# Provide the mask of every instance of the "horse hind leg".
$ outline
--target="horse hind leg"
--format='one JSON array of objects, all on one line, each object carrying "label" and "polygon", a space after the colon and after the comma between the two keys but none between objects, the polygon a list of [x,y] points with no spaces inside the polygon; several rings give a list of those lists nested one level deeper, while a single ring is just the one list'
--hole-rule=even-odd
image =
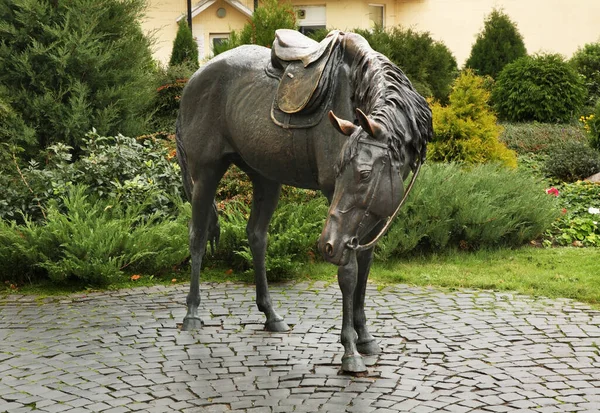
[{"label": "horse hind leg", "polygon": [[213,170],[206,168],[205,173],[194,182],[190,196],[190,200],[192,208],[192,217],[189,228],[189,244],[191,256],[191,270],[190,289],[186,300],[187,308],[187,313],[183,321],[182,329],[187,331],[200,329],[203,325],[198,310],[200,302],[200,293],[199,286],[201,265],[206,249],[207,242],[209,235],[214,238],[214,234],[209,234],[215,227],[216,211],[214,207],[214,197],[218,183],[226,168],[227,167],[223,167]]},{"label": "horse hind leg", "polygon": [[266,315],[265,330],[275,332],[284,332],[290,329],[281,316],[274,311],[272,302],[269,291],[266,273],[265,260],[267,244],[267,233],[269,224],[278,202],[281,186],[279,183],[267,179],[255,174],[249,174],[252,181],[253,187],[253,200],[251,212],[246,229],[253,260],[253,264],[255,273],[256,295],[256,303],[259,310]]}]

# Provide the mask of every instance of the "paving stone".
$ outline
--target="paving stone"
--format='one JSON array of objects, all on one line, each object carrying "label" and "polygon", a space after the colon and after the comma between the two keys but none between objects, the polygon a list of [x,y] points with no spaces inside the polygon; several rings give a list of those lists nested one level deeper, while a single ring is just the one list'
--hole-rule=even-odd
[{"label": "paving stone", "polygon": [[186,285],[162,286],[38,299],[29,296],[9,295],[0,297],[0,412],[42,411],[95,412],[213,412],[252,413],[275,412],[320,412],[381,413],[407,411],[418,413],[441,412],[532,412],[543,413],[600,411],[600,312],[569,300],[534,299],[516,294],[464,290],[449,293],[432,288],[389,286],[380,290],[369,284],[365,309],[372,334],[377,338],[383,351],[379,356],[364,358],[369,370],[365,377],[338,375],[343,349],[339,341],[341,321],[341,294],[335,284],[280,284],[270,288],[274,305],[293,327],[288,333],[265,333],[263,316],[256,310],[253,285],[229,284],[201,284],[203,329],[189,333],[177,328],[185,313]]}]

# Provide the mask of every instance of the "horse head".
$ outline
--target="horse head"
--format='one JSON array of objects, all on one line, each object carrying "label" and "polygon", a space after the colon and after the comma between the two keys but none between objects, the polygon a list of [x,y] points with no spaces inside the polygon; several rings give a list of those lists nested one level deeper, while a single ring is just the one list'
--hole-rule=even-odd
[{"label": "horse head", "polygon": [[335,116],[333,112],[329,112],[329,118],[334,127],[343,134],[349,137],[342,149],[336,170],[335,188],[327,219],[319,241],[319,248],[326,260],[339,266],[347,265],[352,250],[359,249],[361,243],[371,241],[373,229],[380,227],[382,221],[393,215],[400,205],[404,192],[403,177],[408,167],[390,153],[388,132],[384,127],[368,117],[361,110],[356,109],[359,126]]}]

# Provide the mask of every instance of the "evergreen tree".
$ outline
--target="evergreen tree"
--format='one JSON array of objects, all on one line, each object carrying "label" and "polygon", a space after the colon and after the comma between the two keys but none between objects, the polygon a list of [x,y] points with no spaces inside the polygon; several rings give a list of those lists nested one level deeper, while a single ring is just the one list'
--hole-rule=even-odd
[{"label": "evergreen tree", "polygon": [[134,135],[145,131],[145,110],[155,91],[149,78],[154,73],[155,67],[150,50],[151,42],[142,32],[139,19],[145,7],[145,0],[0,0],[0,87],[4,87],[10,97],[11,108],[28,128],[35,130],[37,146],[42,148],[60,141],[77,148],[87,132],[94,128],[101,134],[114,134],[121,133]]},{"label": "evergreen tree", "polygon": [[187,23],[183,18],[179,23],[176,37],[173,44],[173,48],[169,64],[172,66],[177,65],[186,64],[196,69],[199,67],[198,60],[199,62],[198,47],[196,41],[193,36],[192,32]]},{"label": "evergreen tree", "polygon": [[465,67],[474,69],[478,75],[484,76],[488,75],[494,78],[498,75],[505,65],[527,54],[522,35],[519,32],[515,23],[501,10],[494,9],[487,17],[484,22],[484,30],[478,34]]},{"label": "evergreen tree", "polygon": [[402,69],[418,92],[424,96],[434,98],[445,103],[451,90],[451,86],[458,73],[456,60],[451,52],[443,42],[434,40],[429,32],[421,32],[400,26],[387,29],[379,26],[372,30],[355,29],[354,31],[364,37],[373,49],[383,54]]}]

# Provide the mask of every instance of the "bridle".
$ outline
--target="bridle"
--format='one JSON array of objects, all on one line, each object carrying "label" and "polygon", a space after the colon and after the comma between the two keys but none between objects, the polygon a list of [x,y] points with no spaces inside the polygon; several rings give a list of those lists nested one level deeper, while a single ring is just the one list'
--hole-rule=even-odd
[{"label": "bridle", "polygon": [[[412,175],[410,182],[398,206],[392,215],[388,217],[386,223],[375,238],[366,244],[361,245],[357,242],[353,243],[352,241],[346,242],[346,247],[357,252],[363,251],[372,248],[385,234],[389,229],[393,220],[397,217],[401,208],[405,202],[413,186],[420,169],[423,162],[419,159],[415,170]],[[361,143],[376,146],[386,150],[386,157],[382,159],[382,166],[377,177],[374,188],[362,218],[359,223],[357,230],[357,236],[352,238],[354,240],[360,238],[358,236],[366,218],[370,215],[370,210],[375,200],[377,191],[386,165],[386,159],[392,159],[389,146],[378,142],[360,141],[358,142]],[[390,167],[390,178],[392,178],[392,170]]]}]

